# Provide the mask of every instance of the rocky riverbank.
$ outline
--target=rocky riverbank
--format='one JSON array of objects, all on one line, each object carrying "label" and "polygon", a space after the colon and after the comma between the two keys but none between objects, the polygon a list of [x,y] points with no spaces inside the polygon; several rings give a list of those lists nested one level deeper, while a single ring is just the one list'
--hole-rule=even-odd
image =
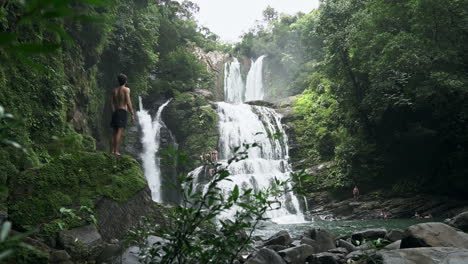
[{"label": "rocky riverbank", "polygon": [[335,198],[329,192],[324,191],[312,193],[307,199],[308,207],[308,213],[312,219],[333,220],[338,220],[381,219],[385,215],[389,218],[413,218],[416,212],[422,217],[442,218],[443,219],[452,217],[464,211],[468,211],[468,202],[464,201],[451,199],[444,197],[421,195],[416,195],[409,197],[395,197],[389,198],[385,197],[381,197],[376,193],[361,195],[357,200],[350,198],[342,200]]},{"label": "rocky riverbank", "polygon": [[410,264],[465,263],[468,258],[468,236],[467,231],[468,211],[448,221],[447,224],[432,222],[413,225],[404,230],[393,230],[379,229],[365,230],[341,237],[335,237],[325,229],[312,229],[304,232],[300,237],[292,238],[287,231],[280,231],[266,240],[258,242],[255,251],[245,259],[240,259],[239,263],[252,264],[342,264],[346,263],[389,264],[406,263]]}]

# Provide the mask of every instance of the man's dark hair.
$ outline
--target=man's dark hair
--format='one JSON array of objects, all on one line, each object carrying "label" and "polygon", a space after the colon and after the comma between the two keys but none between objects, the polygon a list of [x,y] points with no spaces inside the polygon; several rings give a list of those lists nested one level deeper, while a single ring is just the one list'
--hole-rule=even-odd
[{"label": "man's dark hair", "polygon": [[127,81],[128,78],[127,77],[125,74],[120,73],[117,78],[119,83],[119,85],[125,85]]}]

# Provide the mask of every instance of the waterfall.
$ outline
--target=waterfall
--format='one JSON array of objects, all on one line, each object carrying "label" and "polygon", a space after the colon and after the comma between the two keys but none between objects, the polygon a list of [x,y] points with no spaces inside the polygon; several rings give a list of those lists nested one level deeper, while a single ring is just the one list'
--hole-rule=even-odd
[{"label": "waterfall", "polygon": [[137,113],[138,121],[142,131],[142,135],[141,142],[143,147],[143,151],[141,155],[143,166],[144,174],[147,180],[152,195],[152,199],[157,202],[162,202],[162,196],[161,185],[162,181],[161,177],[160,160],[157,155],[160,147],[160,132],[162,127],[166,127],[161,118],[162,112],[172,99],[170,99],[160,106],[154,119],[154,121],[148,111],[143,108],[141,96],[139,98],[140,109]]},{"label": "waterfall", "polygon": [[267,55],[262,55],[254,62],[252,62],[252,65],[248,73],[247,77],[245,95],[245,101],[264,100],[263,77],[263,60]]},{"label": "waterfall", "polygon": [[[219,129],[220,135],[219,150],[221,163],[226,163],[226,160],[233,156],[232,149],[245,143],[257,143],[259,147],[252,148],[248,150],[248,158],[238,162],[232,163],[228,168],[231,174],[230,181],[222,181],[218,184],[222,192],[227,196],[237,184],[241,188],[252,188],[256,190],[266,189],[273,184],[275,178],[283,181],[290,178],[291,167],[288,162],[288,146],[287,137],[281,122],[280,116],[273,110],[266,107],[241,104],[236,105],[223,102],[217,103],[217,109],[219,117]],[[304,218],[301,212],[298,198],[293,193],[289,193],[284,196],[279,198],[278,201],[282,205],[281,208],[267,212],[267,216],[277,223],[303,222]],[[232,208],[232,210],[222,213],[221,218],[233,218],[237,208]],[[282,135],[278,137],[274,135]]]},{"label": "waterfall", "polygon": [[[219,131],[220,137],[218,147],[220,163],[227,166],[227,160],[234,155],[233,149],[245,143],[249,144],[257,143],[259,147],[249,148],[247,159],[232,163],[228,168],[230,172],[232,181],[221,181],[218,186],[226,197],[236,185],[245,189],[251,188],[255,190],[260,190],[268,188],[273,184],[275,178],[284,181],[290,178],[291,167],[288,161],[289,157],[288,150],[288,139],[281,122],[281,116],[272,109],[266,107],[243,104],[244,100],[261,100],[264,96],[262,73],[262,63],[265,56],[261,56],[252,65],[247,78],[247,89],[244,89],[243,81],[240,72],[240,66],[237,59],[225,64],[225,102],[217,102],[217,111],[219,118]],[[292,193],[288,193],[277,199],[282,207],[267,212],[267,217],[278,223],[293,223],[304,222],[304,217],[300,209],[299,199]],[[206,175],[203,171],[203,167],[199,167],[190,173],[194,175],[197,190],[202,190],[207,181]],[[229,211],[223,212],[220,218],[233,218],[238,208],[233,208]]]},{"label": "waterfall", "polygon": [[225,64],[224,79],[224,85],[225,101],[232,103],[241,103],[243,100],[244,87],[244,83],[242,79],[240,68],[240,64],[237,58],[234,58],[232,62]]}]

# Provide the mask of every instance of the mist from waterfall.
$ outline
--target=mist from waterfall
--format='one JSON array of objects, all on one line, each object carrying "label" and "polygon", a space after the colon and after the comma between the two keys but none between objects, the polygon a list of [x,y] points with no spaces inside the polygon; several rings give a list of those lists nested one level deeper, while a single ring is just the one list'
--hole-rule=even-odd
[{"label": "mist from waterfall", "polygon": [[161,116],[164,109],[170,102],[173,99],[170,99],[160,106],[154,119],[151,116],[148,111],[143,108],[142,100],[139,96],[139,104],[140,109],[137,113],[138,120],[142,133],[141,141],[143,149],[141,156],[144,174],[147,180],[149,188],[150,188],[153,201],[161,203],[163,201],[161,188],[162,182],[161,175],[160,160],[158,153],[160,146],[160,136],[161,128],[166,126],[162,120]]}]

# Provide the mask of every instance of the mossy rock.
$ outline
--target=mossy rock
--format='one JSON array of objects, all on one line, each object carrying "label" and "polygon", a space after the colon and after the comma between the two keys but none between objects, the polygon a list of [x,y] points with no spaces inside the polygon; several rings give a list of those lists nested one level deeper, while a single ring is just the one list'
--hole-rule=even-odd
[{"label": "mossy rock", "polygon": [[181,170],[192,169],[198,165],[198,157],[202,154],[207,152],[217,147],[219,138],[218,125],[218,116],[215,110],[208,100],[201,96],[194,93],[181,93],[176,95],[173,102],[169,104],[163,113],[163,119],[175,136],[179,144],[179,149],[183,150],[189,157],[185,168]]},{"label": "mossy rock", "polygon": [[93,208],[95,200],[101,196],[105,196],[117,201],[126,201],[147,185],[140,167],[137,161],[127,156],[123,156],[119,158],[106,153],[77,152],[63,155],[53,161],[38,168],[29,169],[19,174],[10,184],[10,190],[9,211],[11,220],[18,226],[24,228],[33,227],[39,224],[48,222],[59,217],[59,208],[64,207],[69,207],[84,205]]}]

